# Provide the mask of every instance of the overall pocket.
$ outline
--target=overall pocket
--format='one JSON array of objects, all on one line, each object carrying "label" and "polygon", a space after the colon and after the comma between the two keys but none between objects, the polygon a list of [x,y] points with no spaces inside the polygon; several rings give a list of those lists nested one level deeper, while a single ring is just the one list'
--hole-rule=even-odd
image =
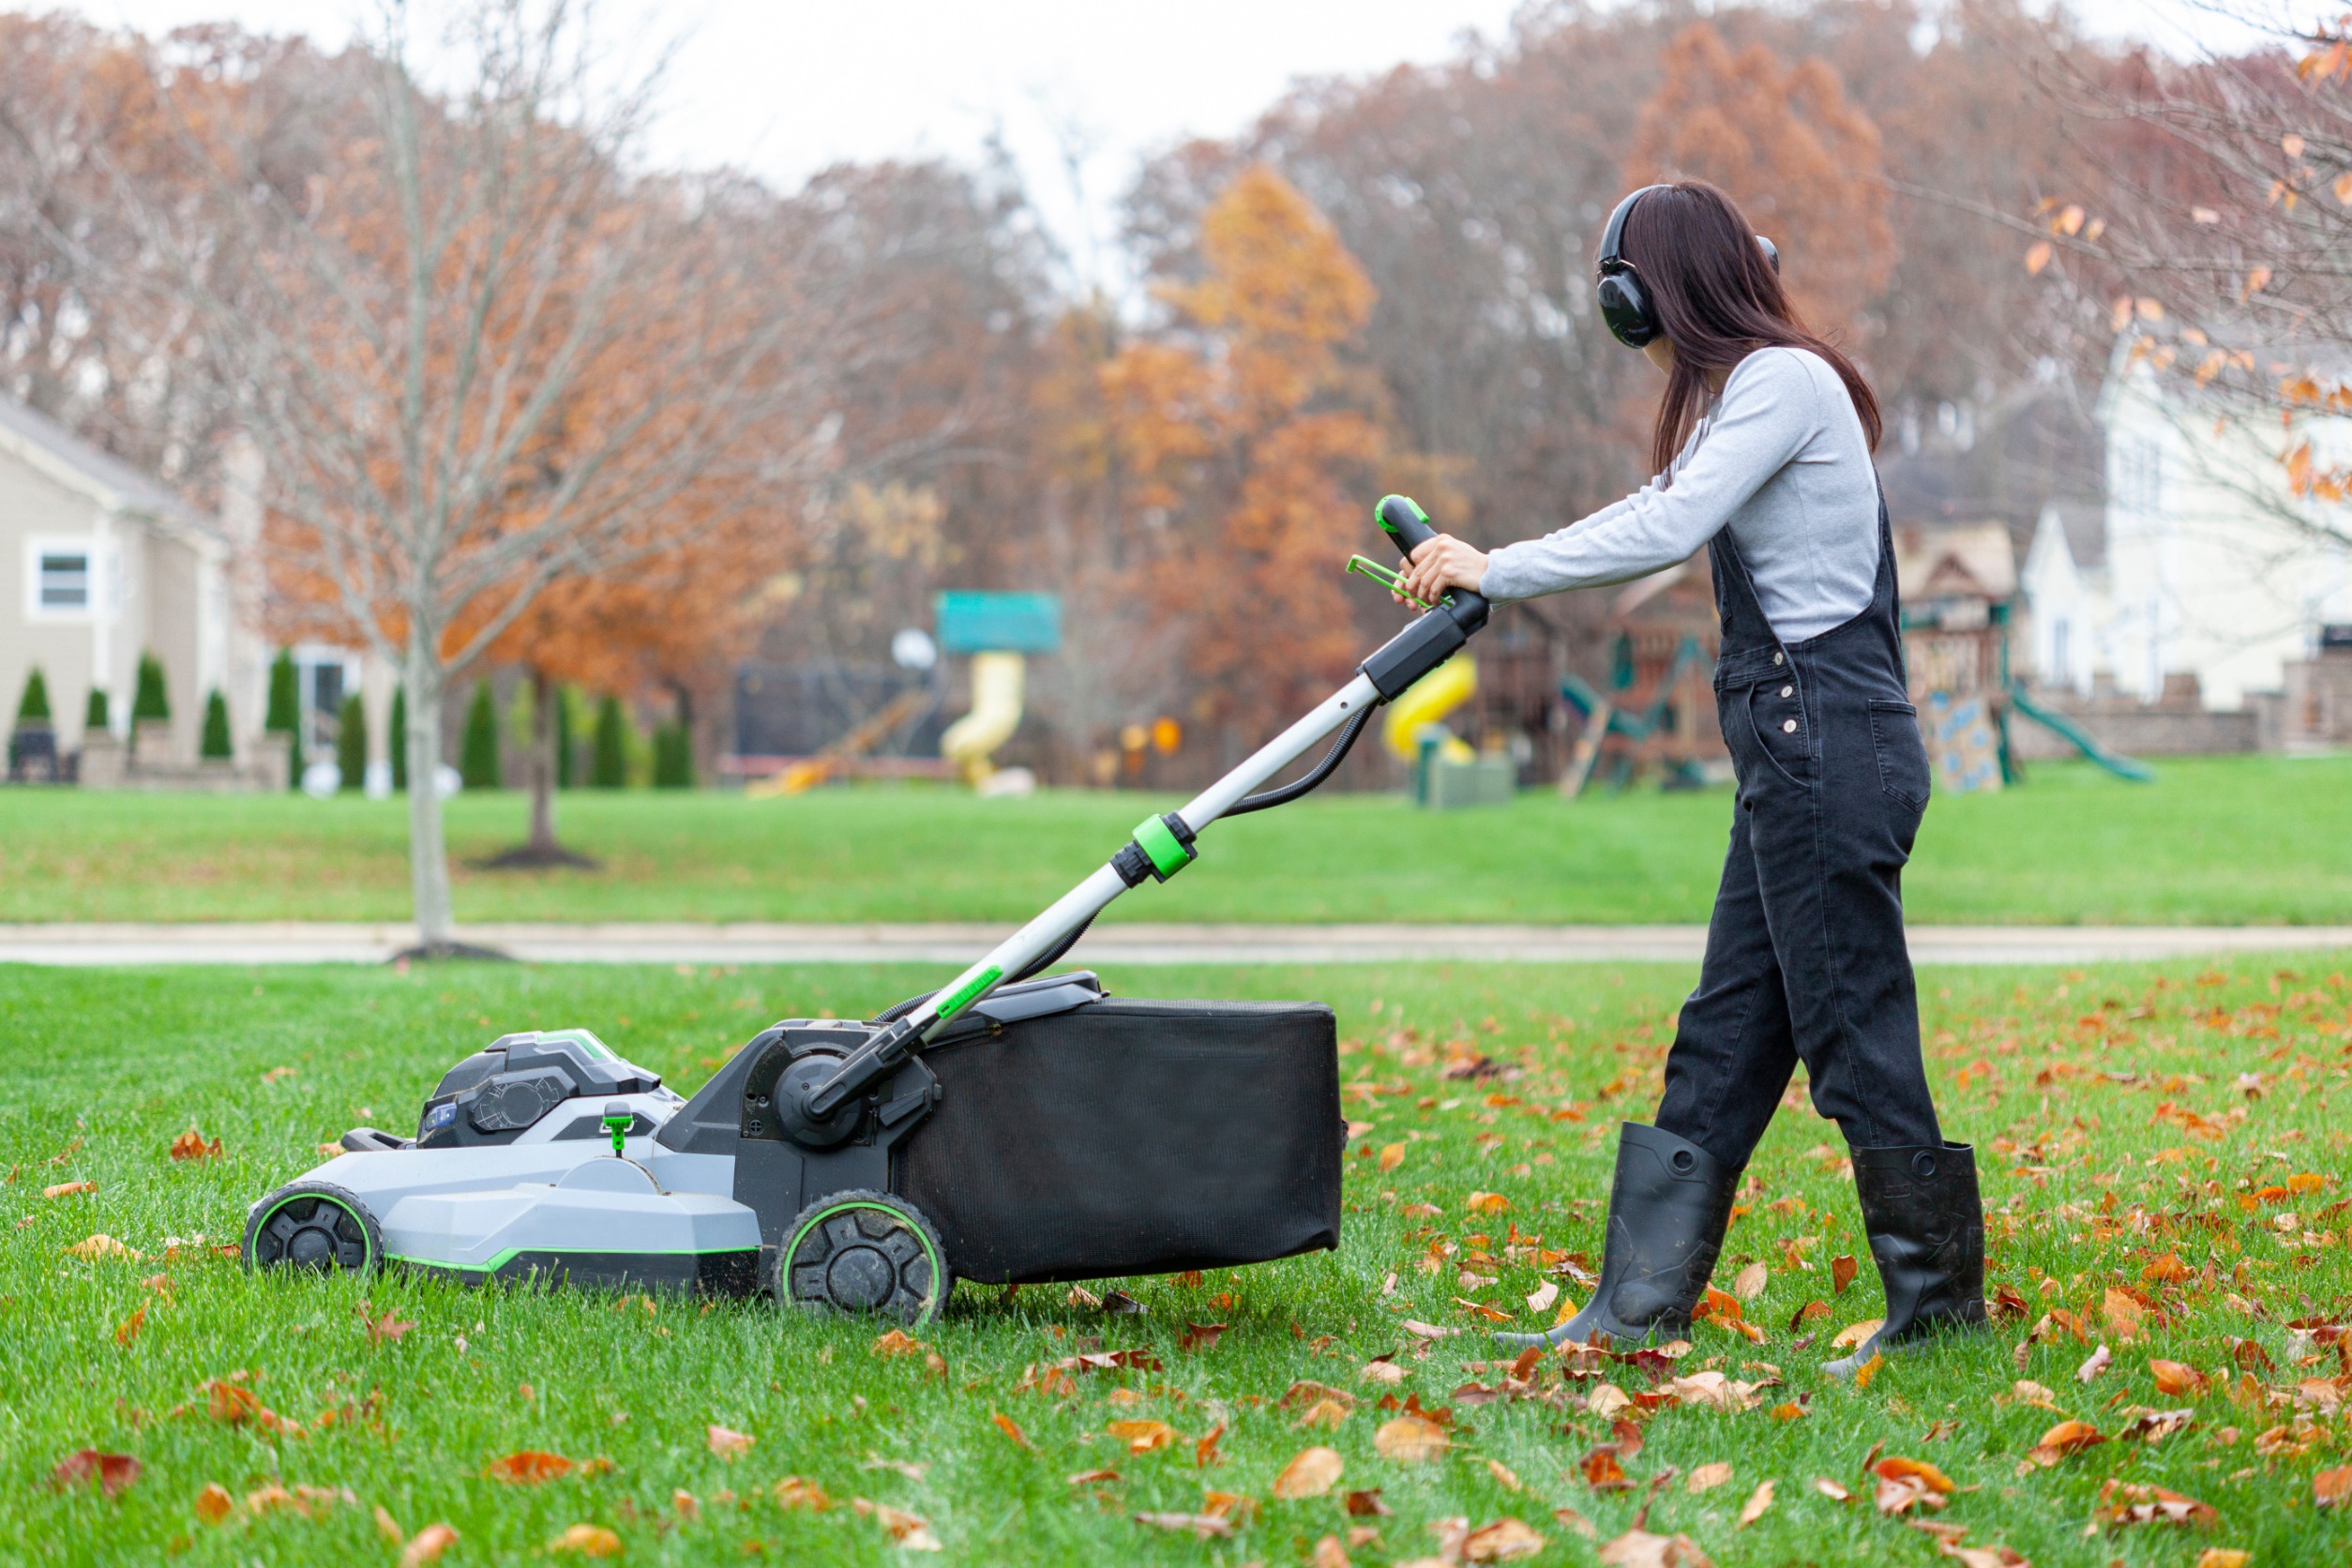
[{"label": "overall pocket", "polygon": [[1868,704],[1873,746],[1884,793],[1914,811],[1923,810],[1931,793],[1931,772],[1915,707],[1907,701],[1871,701]]}]

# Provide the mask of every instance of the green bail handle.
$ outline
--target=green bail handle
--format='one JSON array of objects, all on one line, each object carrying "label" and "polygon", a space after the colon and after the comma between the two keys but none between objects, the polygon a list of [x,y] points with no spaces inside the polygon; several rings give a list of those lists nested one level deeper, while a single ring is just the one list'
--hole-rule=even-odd
[{"label": "green bail handle", "polygon": [[1347,565],[1347,571],[1372,579],[1423,610],[1435,608],[1408,592],[1402,586],[1404,580],[1401,574],[1358,554],[1350,557]]}]

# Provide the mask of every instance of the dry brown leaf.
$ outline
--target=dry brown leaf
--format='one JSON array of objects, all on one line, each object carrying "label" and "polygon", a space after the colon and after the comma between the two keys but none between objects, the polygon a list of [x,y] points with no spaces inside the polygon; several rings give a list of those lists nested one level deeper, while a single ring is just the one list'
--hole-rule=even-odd
[{"label": "dry brown leaf", "polygon": [[1467,1534],[1461,1545],[1460,1556],[1471,1563],[1498,1562],[1533,1555],[1542,1550],[1545,1538],[1522,1521],[1507,1516]]},{"label": "dry brown leaf", "polygon": [[1707,1370],[1684,1377],[1667,1379],[1662,1387],[1685,1405],[1708,1408],[1734,1413],[1753,1409],[1759,1403],[1753,1391],[1758,1385],[1732,1380],[1720,1371]]},{"label": "dry brown leaf", "polygon": [[1335,1534],[1326,1534],[1317,1542],[1309,1558],[1309,1568],[1352,1568],[1345,1547]]},{"label": "dry brown leaf", "polygon": [[1175,1430],[1166,1423],[1153,1420],[1137,1421],[1113,1421],[1107,1425],[1108,1435],[1124,1443],[1132,1454],[1142,1454],[1171,1445],[1176,1440]]},{"label": "dry brown leaf", "polygon": [[2111,1364],[2112,1355],[2107,1346],[2102,1343],[2093,1351],[2077,1368],[2074,1375],[2078,1381],[2087,1384],[2100,1375]]},{"label": "dry brown leaf", "polygon": [[1883,1327],[1883,1319],[1865,1319],[1848,1325],[1834,1335],[1830,1344],[1832,1349],[1843,1349],[1857,1347]]},{"label": "dry brown leaf", "polygon": [[1886,1480],[1902,1481],[1916,1480],[1938,1495],[1949,1495],[1955,1490],[1954,1484],[1937,1467],[1931,1463],[1897,1456],[1891,1456],[1879,1460],[1869,1468],[1874,1473]]},{"label": "dry brown leaf", "polygon": [[1689,1537],[1680,1534],[1671,1537],[1656,1536],[1637,1528],[1600,1546],[1597,1560],[1607,1568],[1714,1568],[1711,1562]]},{"label": "dry brown leaf", "polygon": [[1359,1372],[1360,1380],[1383,1385],[1400,1384],[1410,1374],[1410,1369],[1385,1359],[1367,1363]]},{"label": "dry brown leaf", "polygon": [[1003,1435],[1017,1445],[1025,1449],[1033,1449],[1033,1445],[1020,1426],[1010,1418],[1000,1412],[991,1412],[991,1420]]},{"label": "dry brown leaf", "polygon": [[1342,1457],[1335,1449],[1319,1445],[1306,1448],[1294,1456],[1274,1478],[1269,1487],[1270,1494],[1277,1499],[1291,1500],[1323,1496],[1328,1493],[1340,1478],[1344,1469]]},{"label": "dry brown leaf", "polygon": [[1735,1470],[1729,1462],[1715,1461],[1700,1464],[1692,1470],[1686,1483],[1686,1490],[1693,1495],[1698,1495],[1730,1481]]},{"label": "dry brown leaf", "polygon": [[1064,1479],[1068,1485],[1075,1485],[1119,1481],[1120,1473],[1115,1470],[1099,1468],[1074,1473]]},{"label": "dry brown leaf", "polygon": [[568,1553],[592,1558],[608,1558],[619,1556],[623,1549],[620,1538],[611,1529],[581,1523],[571,1526],[548,1543],[547,1549],[551,1553]]},{"label": "dry brown leaf", "polygon": [[1347,1515],[1352,1517],[1382,1517],[1391,1515],[1394,1512],[1381,1499],[1380,1487],[1347,1492],[1344,1499],[1344,1508]]},{"label": "dry brown leaf", "polygon": [[460,1538],[459,1533],[448,1523],[437,1521],[418,1532],[404,1548],[399,1560],[400,1568],[424,1568],[436,1562]]},{"label": "dry brown leaf", "polygon": [[1763,1293],[1769,1279],[1769,1272],[1764,1261],[1756,1260],[1743,1267],[1735,1277],[1732,1288],[1732,1294],[1743,1302],[1753,1301]]},{"label": "dry brown leaf", "polygon": [[1604,1419],[1612,1419],[1620,1412],[1633,1406],[1635,1402],[1631,1396],[1612,1383],[1602,1382],[1596,1384],[1587,1395],[1585,1404],[1589,1412]]},{"label": "dry brown leaf", "polygon": [[197,1128],[192,1125],[174,1139],[169,1150],[170,1157],[177,1161],[198,1160],[220,1156],[222,1153],[221,1141],[217,1138],[207,1141]]},{"label": "dry brown leaf", "polygon": [[2094,1425],[2081,1421],[2070,1419],[2055,1425],[2045,1431],[2036,1445],[2028,1451],[2028,1458],[2045,1468],[2056,1465],[2063,1458],[2106,1440]]},{"label": "dry brown leaf", "polygon": [[219,1525],[228,1517],[234,1507],[234,1501],[228,1491],[217,1483],[207,1483],[200,1491],[195,1501],[194,1510],[199,1519],[208,1525]]},{"label": "dry brown leaf", "polygon": [[2172,1396],[2186,1395],[2203,1395],[2207,1386],[2207,1379],[2193,1367],[2178,1362],[2152,1357],[2148,1364],[2148,1369],[2160,1392]]},{"label": "dry brown leaf", "polygon": [[714,1424],[706,1426],[706,1443],[711,1454],[723,1459],[731,1460],[748,1453],[754,1445],[755,1439],[750,1435]]},{"label": "dry brown leaf", "polygon": [[820,1485],[795,1475],[788,1475],[776,1483],[771,1494],[779,1506],[787,1510],[806,1508],[813,1512],[822,1512],[831,1505],[831,1500]]},{"label": "dry brown leaf", "polygon": [[917,1355],[930,1348],[925,1343],[914,1339],[901,1330],[892,1329],[878,1336],[872,1343],[869,1353],[877,1357],[888,1358]]},{"label": "dry brown leaf", "polygon": [[1849,1489],[1832,1479],[1822,1477],[1816,1479],[1813,1485],[1817,1493],[1834,1501],[1844,1503],[1851,1500],[1852,1495]]},{"label": "dry brown leaf", "polygon": [[358,1304],[358,1315],[371,1345],[396,1343],[408,1332],[416,1326],[415,1320],[400,1320],[393,1311],[387,1310],[380,1316],[374,1316],[371,1304],[364,1299]]},{"label": "dry brown leaf", "polygon": [[1221,1424],[1212,1429],[1195,1443],[1195,1467],[1204,1469],[1223,1464],[1226,1456],[1218,1451],[1219,1442],[1228,1426]]},{"label": "dry brown leaf", "polygon": [[1490,1457],[1485,1462],[1490,1473],[1499,1484],[1508,1490],[1515,1492],[1523,1490],[1523,1484],[1517,1474],[1500,1461]]},{"label": "dry brown leaf", "polygon": [[1506,1213],[1513,1207],[1506,1196],[1498,1193],[1473,1191],[1467,1199],[1466,1208],[1471,1214],[1484,1215]]},{"label": "dry brown leaf", "polygon": [[1555,1522],[1590,1541],[1597,1538],[1597,1530],[1591,1520],[1575,1508],[1563,1506],[1553,1511]]},{"label": "dry brown leaf", "polygon": [[1377,1161],[1379,1169],[1383,1172],[1394,1171],[1402,1165],[1406,1153],[1406,1146],[1402,1143],[1392,1143],[1383,1146],[1380,1151]]},{"label": "dry brown leaf", "polygon": [[1772,1419],[1780,1421],[1790,1421],[1807,1418],[1809,1412],[1803,1405],[1794,1401],[1786,1401],[1773,1407],[1769,1412]]},{"label": "dry brown leaf", "polygon": [[42,1192],[42,1198],[52,1199],[63,1197],[94,1193],[97,1189],[97,1183],[88,1179],[47,1185]]},{"label": "dry brown leaf", "polygon": [[1440,1455],[1451,1444],[1443,1427],[1427,1418],[1411,1414],[1402,1414],[1381,1425],[1375,1433],[1375,1451],[1382,1457],[1403,1464],[1420,1463]]},{"label": "dry brown leaf", "polygon": [[82,1242],[66,1246],[61,1249],[66,1254],[92,1261],[103,1259],[140,1259],[144,1256],[105,1233],[95,1233]]},{"label": "dry brown leaf", "polygon": [[[2246,1568],[2252,1560],[2251,1552],[2239,1549],[2211,1547],[2205,1550],[2196,1560],[2194,1568]],[[2344,188],[2352,176],[2339,176],[2339,199],[2352,206],[2352,197],[2346,196]]]},{"label": "dry brown leaf", "polygon": [[1766,1479],[1757,1485],[1742,1508],[1738,1522],[1740,1528],[1745,1528],[1753,1524],[1770,1509],[1773,1501],[1775,1483],[1772,1479]]},{"label": "dry brown leaf", "polygon": [[143,1330],[146,1318],[146,1309],[143,1305],[138,1308],[116,1327],[113,1336],[118,1346],[127,1347],[134,1341]]},{"label": "dry brown leaf", "polygon": [[555,1453],[525,1450],[516,1452],[492,1462],[487,1472],[490,1478],[512,1484],[534,1485],[566,1475],[577,1468],[576,1462]]},{"label": "dry brown leaf", "polygon": [[1193,1532],[1200,1540],[1231,1536],[1234,1528],[1231,1520],[1222,1515],[1214,1514],[1140,1513],[1132,1516],[1138,1523],[1172,1531],[1186,1530]]},{"label": "dry brown leaf", "polygon": [[1559,1287],[1554,1281],[1545,1280],[1524,1299],[1530,1313],[1540,1316],[1550,1309],[1559,1297]]},{"label": "dry brown leaf", "polygon": [[1852,1255],[1841,1255],[1831,1259],[1831,1271],[1834,1293],[1842,1294],[1858,1274],[1858,1264]]},{"label": "dry brown leaf", "polygon": [[52,1485],[60,1489],[95,1482],[107,1497],[113,1497],[138,1481],[143,1469],[142,1462],[133,1455],[105,1453],[93,1449],[83,1449],[72,1454],[53,1468]]},{"label": "dry brown leaf", "polygon": [[1595,1491],[1623,1490],[1630,1485],[1616,1446],[1604,1444],[1595,1448],[1585,1456],[1580,1467],[1588,1485]]},{"label": "dry brown leaf", "polygon": [[2314,1503],[2320,1507],[2336,1507],[2352,1498],[2352,1465],[2319,1471],[2314,1478]]},{"label": "dry brown leaf", "polygon": [[1195,1353],[1206,1352],[1214,1347],[1229,1325],[1222,1323],[1200,1324],[1188,1322],[1179,1335],[1178,1347],[1181,1351]]}]

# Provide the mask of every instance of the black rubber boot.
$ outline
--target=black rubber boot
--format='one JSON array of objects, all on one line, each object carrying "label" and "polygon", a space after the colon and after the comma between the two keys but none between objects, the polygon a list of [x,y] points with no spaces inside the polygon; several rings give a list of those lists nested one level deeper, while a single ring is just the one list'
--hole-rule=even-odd
[{"label": "black rubber boot", "polygon": [[1620,1150],[1612,1186],[1601,1273],[1590,1301],[1573,1319],[1543,1334],[1498,1333],[1495,1339],[1509,1347],[1588,1341],[1602,1333],[1618,1344],[1685,1335],[1723,1244],[1740,1172],[1726,1168],[1696,1145],[1652,1126],[1625,1122],[1621,1126]]},{"label": "black rubber boot", "polygon": [[1825,1364],[1825,1372],[1845,1379],[1874,1356],[1946,1330],[1983,1330],[1988,1323],[1983,1298],[1983,1221],[1972,1145],[1945,1143],[1941,1148],[1906,1147],[1852,1150],[1858,1195],[1870,1249],[1885,1288],[1887,1313],[1881,1328],[1846,1357]]}]

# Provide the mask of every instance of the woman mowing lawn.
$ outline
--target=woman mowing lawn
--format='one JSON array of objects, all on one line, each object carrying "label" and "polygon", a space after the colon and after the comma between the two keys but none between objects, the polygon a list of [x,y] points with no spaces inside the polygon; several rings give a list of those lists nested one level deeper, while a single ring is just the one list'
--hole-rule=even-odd
[{"label": "woman mowing lawn", "polygon": [[1971,1146],[1944,1141],[1922,1063],[1915,988],[1903,925],[1900,881],[1929,792],[1929,764],[1906,687],[1888,515],[1871,460],[1881,420],[1874,394],[1847,356],[1802,327],[1779,282],[1777,254],[1720,189],[1694,181],[1638,189],[1618,204],[1602,237],[1597,303],[1612,333],[1667,374],[1651,448],[1657,477],[1636,493],[1556,533],[1485,553],[1445,535],[1423,543],[1408,562],[1407,588],[1426,602],[1457,586],[1500,600],[1628,581],[1709,548],[1723,635],[1713,686],[1739,787],[1699,985],[1682,1007],[1655,1126],[1622,1125],[1602,1271],[1590,1303],[1547,1336],[1504,1335],[1515,1343],[1683,1334],[1723,1243],[1738,1179],[1802,1057],[1819,1112],[1839,1122],[1851,1149],[1861,1207],[1888,1302],[1883,1326],[1830,1372],[1844,1377],[1877,1353],[1943,1328],[1982,1325],[1983,1218]]}]

